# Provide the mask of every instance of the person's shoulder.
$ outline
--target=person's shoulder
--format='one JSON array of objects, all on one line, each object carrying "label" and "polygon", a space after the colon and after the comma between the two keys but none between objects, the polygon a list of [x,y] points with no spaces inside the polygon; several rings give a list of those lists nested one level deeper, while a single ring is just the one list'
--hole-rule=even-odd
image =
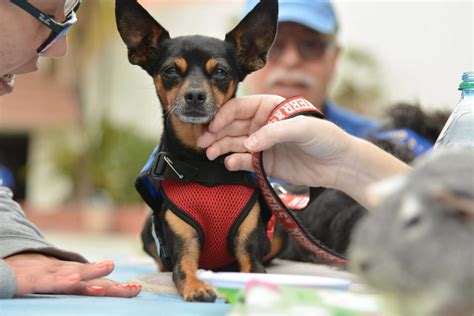
[{"label": "person's shoulder", "polygon": [[325,102],[324,108],[325,110],[325,115],[328,120],[334,123],[343,129],[347,132],[355,136],[360,137],[365,137],[372,131],[381,125],[375,120],[341,107],[331,102]]}]

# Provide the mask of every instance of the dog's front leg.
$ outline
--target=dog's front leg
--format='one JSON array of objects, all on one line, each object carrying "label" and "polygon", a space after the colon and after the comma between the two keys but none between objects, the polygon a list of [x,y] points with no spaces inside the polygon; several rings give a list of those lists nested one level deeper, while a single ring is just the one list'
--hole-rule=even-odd
[{"label": "dog's front leg", "polygon": [[260,217],[260,206],[257,202],[253,207],[240,226],[236,235],[234,242],[234,253],[239,265],[241,272],[252,272],[265,273],[266,270],[262,263],[264,254],[269,250],[269,243],[265,236],[265,229]]},{"label": "dog's front leg", "polygon": [[176,259],[176,263],[173,269],[172,276],[174,282],[179,292],[186,301],[193,301],[214,302],[217,296],[213,288],[196,278],[196,274],[198,267],[200,251],[200,245],[197,233],[192,227],[168,209],[165,214],[165,218],[168,225],[174,238],[173,243],[173,251]]}]

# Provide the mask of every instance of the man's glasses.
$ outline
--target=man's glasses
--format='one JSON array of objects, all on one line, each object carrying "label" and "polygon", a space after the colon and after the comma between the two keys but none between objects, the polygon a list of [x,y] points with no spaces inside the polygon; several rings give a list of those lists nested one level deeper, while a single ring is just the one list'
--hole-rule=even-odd
[{"label": "man's glasses", "polygon": [[316,61],[322,58],[327,49],[334,41],[327,39],[294,39],[290,40],[286,39],[279,39],[277,38],[270,50],[269,55],[269,60],[275,61],[279,59],[284,53],[290,43],[295,47],[299,55],[303,60],[308,61]]},{"label": "man's glasses", "polygon": [[47,27],[51,29],[51,34],[45,41],[37,50],[37,54],[42,54],[62,38],[64,37],[69,30],[77,21],[76,12],[78,11],[81,1],[82,0],[66,0],[65,7],[65,13],[66,19],[61,23],[56,21],[49,16],[43,13],[36,8],[25,0],[9,0],[14,4],[21,8],[30,14]]}]

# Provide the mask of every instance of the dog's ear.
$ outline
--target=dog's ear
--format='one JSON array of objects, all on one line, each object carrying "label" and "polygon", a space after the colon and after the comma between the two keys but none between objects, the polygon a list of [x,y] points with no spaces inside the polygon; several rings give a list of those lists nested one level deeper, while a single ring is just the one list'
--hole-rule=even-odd
[{"label": "dog's ear", "polygon": [[116,0],[116,4],[115,11],[117,27],[121,37],[128,49],[128,55],[130,63],[141,66],[144,69],[149,72],[148,66],[151,56],[158,48],[160,42],[170,38],[168,31],[161,26],[136,0]]},{"label": "dog's ear", "polygon": [[268,52],[275,38],[277,29],[278,7],[278,0],[261,0],[244,18],[232,31],[226,34],[225,40],[234,45],[236,51],[236,55],[242,69],[244,76],[265,66]]}]

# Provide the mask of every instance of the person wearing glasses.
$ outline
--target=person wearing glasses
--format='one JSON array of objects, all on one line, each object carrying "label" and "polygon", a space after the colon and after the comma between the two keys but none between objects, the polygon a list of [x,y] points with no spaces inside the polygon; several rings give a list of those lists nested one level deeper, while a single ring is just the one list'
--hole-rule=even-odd
[{"label": "person wearing glasses", "polygon": [[[104,278],[114,270],[114,262],[110,260],[96,263],[88,263],[86,259],[78,254],[56,248],[45,240],[37,228],[27,220],[19,205],[13,200],[11,191],[2,184],[2,178],[0,174],[0,298],[7,298],[35,293],[52,293],[100,296],[134,297],[141,291],[140,285],[122,284]],[[80,4],[80,0],[0,0],[0,96],[12,92],[14,85],[14,75],[37,71],[38,57],[60,57],[65,54],[67,47],[65,34],[77,20],[76,13]]]},{"label": "person wearing glasses", "polygon": [[[334,75],[340,52],[340,48],[337,42],[338,22],[331,2],[327,0],[279,0],[278,33],[269,54],[266,66],[262,69],[249,75],[245,82],[250,94],[268,94],[279,95],[287,98],[295,96],[303,96],[323,112],[326,118],[354,136],[366,137],[368,133],[378,126],[376,122],[336,105],[328,99],[328,89]],[[248,12],[257,4],[259,0],[249,0],[244,10],[244,14]]]}]

